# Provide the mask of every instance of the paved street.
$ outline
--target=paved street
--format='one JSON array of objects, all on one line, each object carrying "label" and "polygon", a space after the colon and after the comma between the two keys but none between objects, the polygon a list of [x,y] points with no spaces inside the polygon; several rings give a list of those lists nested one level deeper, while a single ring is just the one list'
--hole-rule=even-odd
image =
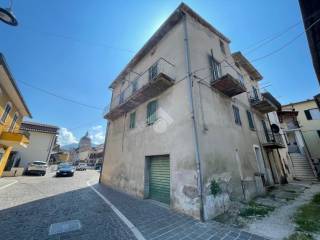
[{"label": "paved street", "polygon": [[[176,213],[151,201],[137,199],[97,184],[99,174],[95,171],[89,170],[85,172],[76,172],[75,177],[55,178],[52,172],[43,177],[29,176],[1,179],[0,182],[13,183],[6,188],[0,188],[0,225],[1,239],[87,239],[137,239],[128,226],[127,221],[133,224],[142,235],[140,239],[258,239],[262,238],[224,226],[215,222],[202,223],[184,215]],[[50,224],[65,222],[71,220],[79,220],[82,228],[59,234],[49,235]],[[102,195],[113,204],[121,213],[125,219],[119,217],[111,207],[103,200]],[[100,192],[100,196],[87,185],[87,181],[92,182],[94,188]]]}]

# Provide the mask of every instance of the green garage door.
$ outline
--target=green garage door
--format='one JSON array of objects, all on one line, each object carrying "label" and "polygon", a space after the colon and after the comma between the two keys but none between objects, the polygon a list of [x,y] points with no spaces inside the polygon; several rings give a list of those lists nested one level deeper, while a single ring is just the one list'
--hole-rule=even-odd
[{"label": "green garage door", "polygon": [[150,160],[150,198],[164,203],[169,205],[170,201],[170,166],[169,157],[167,156],[160,156],[156,157],[152,157]]}]

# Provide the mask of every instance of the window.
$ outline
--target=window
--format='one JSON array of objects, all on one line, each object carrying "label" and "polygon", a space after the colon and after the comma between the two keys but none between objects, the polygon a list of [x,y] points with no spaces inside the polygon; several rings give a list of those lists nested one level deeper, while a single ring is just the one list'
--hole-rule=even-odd
[{"label": "window", "polygon": [[16,123],[18,119],[18,115],[19,116],[17,112],[14,114],[14,115],[13,119],[9,128],[9,131],[13,131],[15,127]]},{"label": "window", "polygon": [[219,62],[212,57],[214,56],[210,56],[209,58],[212,71],[212,79],[213,81],[218,80],[221,76],[222,75],[221,70],[221,66]]},{"label": "window", "polygon": [[132,83],[132,93],[133,93],[137,90],[138,84],[138,82],[136,78]]},{"label": "window", "polygon": [[313,109],[305,110],[304,113],[305,111],[305,115],[307,119],[308,120],[320,120],[320,113],[319,109],[315,108]]},{"label": "window", "polygon": [[270,138],[269,132],[267,126],[266,122],[263,120],[261,120],[261,121],[263,128],[266,138],[267,142],[270,142],[271,139]]},{"label": "window", "polygon": [[252,85],[253,95],[254,100],[258,100],[259,98],[258,92],[257,88],[256,88],[253,86]]},{"label": "window", "polygon": [[148,71],[149,71],[149,81],[151,81],[155,79],[158,74],[158,64],[156,63],[150,67]]},{"label": "window", "polygon": [[124,101],[124,92],[121,92],[119,98],[120,96],[119,100],[119,104],[122,104]]},{"label": "window", "polygon": [[157,101],[155,100],[156,101],[149,102],[147,106],[147,124],[150,125],[154,123],[157,119]]},{"label": "window", "polygon": [[249,125],[249,128],[253,130],[255,129],[254,125],[253,116],[251,112],[247,110],[246,112],[247,112],[248,121]]},{"label": "window", "polygon": [[129,128],[131,129],[135,128],[135,124],[136,112],[132,112],[130,115],[130,119]]},{"label": "window", "polygon": [[244,80],[243,75],[237,72],[238,78],[238,79],[240,82],[240,83],[244,85]]},{"label": "window", "polygon": [[241,126],[242,125],[241,122],[240,113],[239,108],[233,105],[233,107],[232,105],[233,109],[235,121],[236,124]]},{"label": "window", "polygon": [[220,46],[221,52],[225,55],[226,55],[225,46],[224,42],[220,39]]},{"label": "window", "polygon": [[4,111],[1,118],[1,122],[5,123],[4,122],[6,121],[7,117],[9,114],[12,108],[12,107],[11,103],[7,103],[5,107]]}]

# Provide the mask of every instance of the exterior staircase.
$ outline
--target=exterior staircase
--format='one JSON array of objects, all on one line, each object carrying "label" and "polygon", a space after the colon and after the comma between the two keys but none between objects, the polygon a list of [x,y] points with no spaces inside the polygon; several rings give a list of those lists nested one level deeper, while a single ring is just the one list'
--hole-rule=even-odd
[{"label": "exterior staircase", "polygon": [[292,161],[295,174],[295,176],[298,180],[307,181],[318,181],[318,180],[314,175],[313,171],[308,160],[305,155],[304,155],[300,153],[290,153],[290,154]]}]

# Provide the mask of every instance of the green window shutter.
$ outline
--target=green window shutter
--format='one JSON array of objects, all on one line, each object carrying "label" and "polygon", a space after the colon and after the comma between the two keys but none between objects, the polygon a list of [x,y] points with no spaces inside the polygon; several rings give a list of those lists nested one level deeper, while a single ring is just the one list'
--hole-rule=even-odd
[{"label": "green window shutter", "polygon": [[312,120],[312,118],[311,114],[309,110],[304,110],[305,114],[307,120]]},{"label": "green window shutter", "polygon": [[254,126],[253,117],[251,112],[247,110],[247,112],[246,110],[247,114],[249,126],[250,129],[254,129],[255,127]]},{"label": "green window shutter", "polygon": [[154,123],[157,119],[157,101],[155,100],[156,101],[149,102],[147,106],[147,124],[149,125]]},{"label": "green window shutter", "polygon": [[136,112],[134,112],[130,114],[130,122],[129,127],[130,129],[135,128],[135,124]]},{"label": "green window shutter", "polygon": [[242,125],[241,121],[239,108],[233,105],[233,107],[232,105],[233,109],[235,121],[236,124],[241,126]]},{"label": "green window shutter", "polygon": [[216,60],[214,59],[212,55],[207,56],[209,57],[209,62],[212,74],[212,81],[218,80],[221,76],[222,75],[221,71],[221,67],[220,63]]}]

